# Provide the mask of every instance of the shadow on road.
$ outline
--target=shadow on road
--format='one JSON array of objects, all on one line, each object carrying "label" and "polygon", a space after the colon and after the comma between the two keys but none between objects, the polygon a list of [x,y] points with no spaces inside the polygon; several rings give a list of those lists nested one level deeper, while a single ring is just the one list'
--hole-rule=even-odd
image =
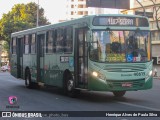
[{"label": "shadow on road", "polygon": [[[85,91],[81,91],[81,93],[76,98],[72,98],[70,99],[75,99],[83,101],[98,103],[106,103],[119,101],[120,102],[129,102],[134,103],[139,102],[143,102],[146,100],[136,99],[135,99],[127,97],[127,91],[126,94],[124,97],[116,97],[111,93],[113,92],[101,92]],[[20,88],[21,89],[27,89],[24,91],[28,92],[26,91],[30,92],[35,91],[39,92],[38,91],[42,92],[46,94],[52,94],[53,96],[55,95],[59,97],[60,98],[66,99],[65,98],[65,97],[69,98],[69,96],[65,95],[64,94],[62,90],[63,89],[60,89],[56,87],[42,87],[38,89],[29,89],[24,86],[13,86],[17,88],[16,89]],[[13,89],[15,89],[14,87]]]}]

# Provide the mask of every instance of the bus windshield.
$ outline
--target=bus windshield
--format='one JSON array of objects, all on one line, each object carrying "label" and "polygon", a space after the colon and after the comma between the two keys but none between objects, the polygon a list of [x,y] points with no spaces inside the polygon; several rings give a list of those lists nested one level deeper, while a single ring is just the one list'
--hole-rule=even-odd
[{"label": "bus windshield", "polygon": [[151,47],[150,43],[149,32],[147,31],[138,30],[134,31],[110,31],[98,30],[94,30],[92,33],[92,38],[90,49],[90,59],[94,61],[103,62],[145,62],[150,61],[151,57]]}]

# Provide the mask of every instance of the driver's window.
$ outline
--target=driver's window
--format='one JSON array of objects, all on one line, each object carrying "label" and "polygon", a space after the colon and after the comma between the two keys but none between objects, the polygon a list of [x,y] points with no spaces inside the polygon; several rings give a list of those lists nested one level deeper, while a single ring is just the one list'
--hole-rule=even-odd
[{"label": "driver's window", "polygon": [[130,31],[126,31],[125,34],[126,38],[127,56],[126,54],[127,60],[127,62],[133,62],[146,61],[147,57],[147,52],[146,37],[141,33],[143,32]]}]

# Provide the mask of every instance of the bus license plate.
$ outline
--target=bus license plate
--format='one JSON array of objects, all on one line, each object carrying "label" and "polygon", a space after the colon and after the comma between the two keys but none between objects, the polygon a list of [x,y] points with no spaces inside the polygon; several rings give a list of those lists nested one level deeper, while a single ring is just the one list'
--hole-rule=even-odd
[{"label": "bus license plate", "polygon": [[127,83],[122,83],[122,87],[132,87],[132,83],[126,82]]}]

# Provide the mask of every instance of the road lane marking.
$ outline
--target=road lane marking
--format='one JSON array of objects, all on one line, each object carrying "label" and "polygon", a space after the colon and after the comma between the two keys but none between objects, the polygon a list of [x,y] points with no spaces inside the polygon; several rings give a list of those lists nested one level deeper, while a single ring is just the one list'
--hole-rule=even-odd
[{"label": "road lane marking", "polygon": [[126,105],[136,107],[143,108],[154,111],[160,111],[160,109],[156,108],[149,107],[140,105],[138,105],[130,103],[122,102],[117,102],[124,105]]}]

